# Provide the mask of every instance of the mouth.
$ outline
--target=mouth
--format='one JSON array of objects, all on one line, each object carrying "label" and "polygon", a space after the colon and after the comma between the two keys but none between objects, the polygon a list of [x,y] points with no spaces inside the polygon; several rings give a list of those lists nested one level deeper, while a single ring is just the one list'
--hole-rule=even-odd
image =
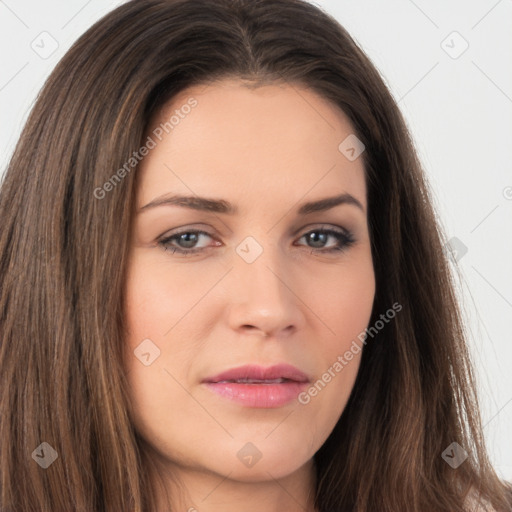
[{"label": "mouth", "polygon": [[260,366],[248,365],[232,369],[211,377],[206,378],[202,382],[206,387],[223,398],[237,403],[247,407],[260,408],[275,408],[284,406],[297,397],[310,381],[307,375],[295,367],[287,364],[281,364],[265,368]]},{"label": "mouth", "polygon": [[281,378],[276,379],[268,379],[264,380],[256,379],[247,379],[227,380],[223,380],[213,383],[232,383],[255,384],[273,384],[287,382],[298,382],[293,380]]}]

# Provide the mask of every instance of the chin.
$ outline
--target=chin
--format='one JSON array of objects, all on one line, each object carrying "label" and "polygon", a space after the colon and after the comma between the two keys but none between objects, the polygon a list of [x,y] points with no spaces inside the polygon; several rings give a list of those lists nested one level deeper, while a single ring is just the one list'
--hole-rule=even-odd
[{"label": "chin", "polygon": [[[216,471],[221,474],[229,475],[229,479],[248,482],[267,481],[271,479],[279,479],[287,476],[302,468],[315,454],[306,452],[304,443],[296,442],[284,446],[281,439],[274,440],[261,438],[261,442],[254,438],[254,443],[248,440],[231,442],[229,447],[222,449],[219,454],[211,454],[212,460],[222,461]],[[234,457],[225,457],[228,452],[233,452]],[[235,449],[230,447],[235,444]]]}]

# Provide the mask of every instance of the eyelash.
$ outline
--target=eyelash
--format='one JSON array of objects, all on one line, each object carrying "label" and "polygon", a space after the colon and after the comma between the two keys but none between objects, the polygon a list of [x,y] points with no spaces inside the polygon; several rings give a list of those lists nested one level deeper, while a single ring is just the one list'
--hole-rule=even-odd
[{"label": "eyelash", "polygon": [[[332,236],[338,240],[338,245],[328,249],[319,249],[311,248],[311,252],[330,253],[343,252],[353,245],[356,241],[352,234],[348,231],[344,232],[331,229],[317,228],[303,234],[299,239],[300,239],[312,233],[323,234]],[[205,235],[211,238],[214,238],[210,233],[200,230],[186,230],[174,234],[159,241],[158,245],[162,247],[165,251],[172,251],[173,254],[178,253],[187,256],[191,256],[207,249],[209,247],[185,249],[170,245],[172,241],[179,238],[181,235],[186,234]]]}]

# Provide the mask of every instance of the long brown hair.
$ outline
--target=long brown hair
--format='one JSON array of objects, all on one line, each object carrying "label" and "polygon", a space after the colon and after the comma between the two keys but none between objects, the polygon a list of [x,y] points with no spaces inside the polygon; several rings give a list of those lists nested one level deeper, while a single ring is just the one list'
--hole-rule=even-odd
[{"label": "long brown hair", "polygon": [[[499,511],[512,509],[512,487],[498,478],[486,453],[472,370],[451,273],[443,248],[446,239],[436,219],[431,195],[403,117],[375,67],[340,24],[317,7],[299,0],[133,0],[108,14],[80,37],[51,74],[36,102],[6,172],[0,193],[0,488],[0,509],[6,512],[53,511],[155,512],[155,497],[147,448],[130,421],[126,375],[122,365],[125,269],[135,188],[136,165],[112,182],[104,198],[97,193],[140,147],[151,115],[178,92],[191,85],[234,76],[255,85],[276,82],[304,85],[341,108],[348,116],[366,149],[363,155],[367,180],[370,233],[377,285],[371,324],[396,301],[404,307],[399,315],[365,345],[355,386],[342,416],[327,441],[315,455],[317,475],[316,504],[320,511],[387,512],[461,512],[467,509],[468,492],[472,488]],[[469,458],[455,469],[441,455],[455,441],[467,451]],[[58,458],[45,469],[35,462],[38,453],[53,448]]]}]

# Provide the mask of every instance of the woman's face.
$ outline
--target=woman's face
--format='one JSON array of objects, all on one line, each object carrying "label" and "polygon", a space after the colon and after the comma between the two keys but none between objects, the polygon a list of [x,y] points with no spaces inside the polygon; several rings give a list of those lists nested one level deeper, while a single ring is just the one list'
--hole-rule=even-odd
[{"label": "woman's face", "polygon": [[[273,85],[250,89],[231,79],[207,86],[195,86],[179,93],[153,120],[145,140],[147,152],[138,169],[138,187],[126,286],[126,367],[131,393],[134,420],[137,430],[169,467],[210,471],[246,482],[284,477],[304,467],[328,437],[342,413],[354,384],[361,357],[353,342],[369,323],[375,291],[375,283],[367,220],[367,206],[363,163],[352,138],[354,131],[345,114],[308,89],[293,85]],[[346,202],[304,205],[345,194]],[[177,196],[190,197],[188,201],[165,202]],[[343,355],[349,350],[352,354],[350,361]]]}]

